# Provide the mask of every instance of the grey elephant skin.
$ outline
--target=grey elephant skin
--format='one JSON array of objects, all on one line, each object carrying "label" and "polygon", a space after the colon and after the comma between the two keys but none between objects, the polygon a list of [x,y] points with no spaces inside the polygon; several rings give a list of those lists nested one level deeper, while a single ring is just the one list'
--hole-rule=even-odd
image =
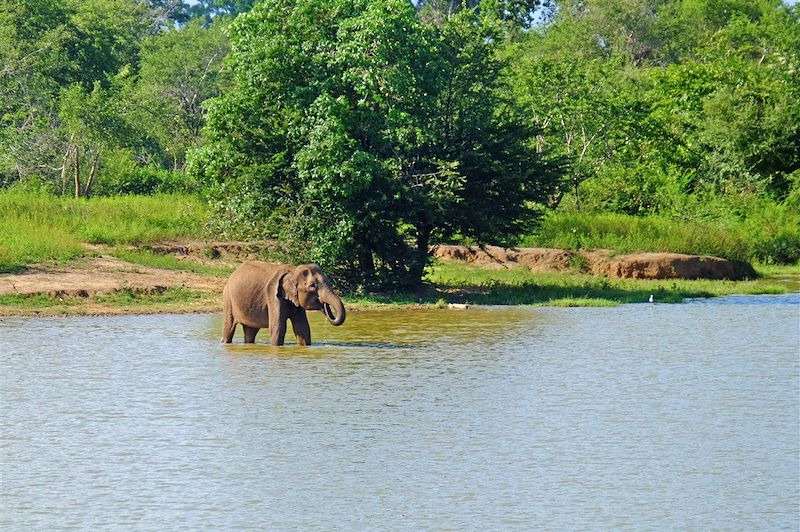
[{"label": "grey elephant skin", "polygon": [[258,261],[251,261],[243,264],[231,274],[223,290],[223,314],[222,343],[231,343],[237,323],[242,325],[245,343],[254,343],[256,335],[261,328],[269,328],[271,345],[283,345],[287,326],[287,319],[291,321],[297,345],[311,345],[310,328],[306,314],[306,310],[320,310],[331,324],[338,326],[345,322],[345,308],[340,298],[335,294],[326,277],[316,264],[305,264],[296,266]]}]

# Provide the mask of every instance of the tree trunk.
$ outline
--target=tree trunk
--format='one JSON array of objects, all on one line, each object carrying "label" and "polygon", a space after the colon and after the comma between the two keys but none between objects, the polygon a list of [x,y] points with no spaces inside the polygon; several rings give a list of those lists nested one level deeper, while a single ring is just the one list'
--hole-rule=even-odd
[{"label": "tree trunk", "polygon": [[99,161],[100,155],[101,150],[98,148],[94,154],[91,164],[89,175],[86,182],[84,186],[84,196],[88,197],[89,195],[90,188],[93,182],[97,169]]},{"label": "tree trunk", "polygon": [[368,278],[374,277],[375,273],[375,267],[374,258],[371,249],[365,247],[359,254],[359,261],[361,272]]},{"label": "tree trunk", "polygon": [[73,148],[74,132],[71,136],[66,149],[61,170],[61,186],[62,184],[61,192],[62,196],[65,193],[69,159]]},{"label": "tree trunk", "polygon": [[428,250],[430,243],[431,228],[426,225],[417,226],[416,248],[416,252],[410,270],[414,282],[417,283],[421,281],[424,273],[424,269],[427,263],[428,254]]},{"label": "tree trunk", "polygon": [[76,145],[73,146],[74,170],[74,192],[75,198],[80,198],[80,158],[79,147]]}]

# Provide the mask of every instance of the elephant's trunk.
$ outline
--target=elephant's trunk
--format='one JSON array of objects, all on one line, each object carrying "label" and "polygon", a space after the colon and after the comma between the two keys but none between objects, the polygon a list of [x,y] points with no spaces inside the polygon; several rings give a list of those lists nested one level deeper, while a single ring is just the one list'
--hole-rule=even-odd
[{"label": "elephant's trunk", "polygon": [[320,301],[322,304],[322,311],[331,324],[338,327],[344,323],[346,314],[344,305],[339,297],[329,290],[326,290],[320,293]]}]

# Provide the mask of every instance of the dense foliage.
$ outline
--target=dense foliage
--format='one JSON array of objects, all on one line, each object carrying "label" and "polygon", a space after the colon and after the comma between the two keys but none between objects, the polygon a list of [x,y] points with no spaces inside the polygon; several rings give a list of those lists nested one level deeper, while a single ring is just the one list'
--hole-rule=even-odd
[{"label": "dense foliage", "polygon": [[[419,280],[429,244],[452,239],[499,243],[535,238],[534,223],[545,207],[553,209],[561,219],[602,224],[605,216],[616,214],[735,229],[753,240],[736,254],[767,261],[794,262],[800,259],[800,7],[775,0],[466,0],[307,0],[198,0],[0,0],[0,187],[43,186],[54,194],[77,196],[184,191],[205,193],[216,210],[217,229],[237,237],[280,237],[291,260],[317,260],[359,282],[399,283]],[[569,234],[541,237],[540,242],[568,240]]]},{"label": "dense foliage", "polygon": [[56,192],[84,196],[93,193],[146,193],[188,188],[182,173],[174,176],[165,170],[182,171],[186,149],[196,143],[203,122],[201,101],[216,94],[225,77],[219,73],[228,49],[223,30],[225,19],[205,27],[196,21],[174,30],[161,2],[153,2],[153,7],[129,0],[0,0],[0,185],[31,179],[40,180]]},{"label": "dense foliage", "polygon": [[555,22],[543,30],[523,35],[513,49],[517,93],[545,132],[539,142],[566,154],[573,160],[569,201],[576,208],[634,214],[665,213],[694,217],[718,196],[729,200],[725,210],[739,211],[754,194],[797,204],[800,148],[800,9],[782,5],[779,0],[707,2],[701,0],[620,2],[612,0],[596,0],[562,10]]},{"label": "dense foliage", "polygon": [[556,174],[533,148],[534,129],[507,97],[497,52],[503,38],[502,27],[492,11],[462,10],[438,24],[423,24],[405,0],[369,1],[335,0],[265,1],[233,23],[231,65],[237,80],[225,94],[208,102],[207,142],[194,161],[194,171],[213,188],[221,205],[228,205],[239,218],[271,221],[266,229],[285,243],[312,244],[308,258],[323,264],[328,272],[336,266],[354,282],[419,282],[431,242],[458,236],[498,242],[526,231],[536,216],[533,204],[547,198],[554,189]]}]

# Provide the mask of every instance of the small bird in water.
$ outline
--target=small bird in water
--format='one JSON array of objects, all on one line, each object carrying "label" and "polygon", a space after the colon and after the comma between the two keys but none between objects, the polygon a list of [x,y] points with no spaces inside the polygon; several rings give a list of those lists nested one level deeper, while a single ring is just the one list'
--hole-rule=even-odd
[{"label": "small bird in water", "polygon": [[653,303],[654,302],[654,298],[653,294],[651,294],[648,301],[649,303]]}]

